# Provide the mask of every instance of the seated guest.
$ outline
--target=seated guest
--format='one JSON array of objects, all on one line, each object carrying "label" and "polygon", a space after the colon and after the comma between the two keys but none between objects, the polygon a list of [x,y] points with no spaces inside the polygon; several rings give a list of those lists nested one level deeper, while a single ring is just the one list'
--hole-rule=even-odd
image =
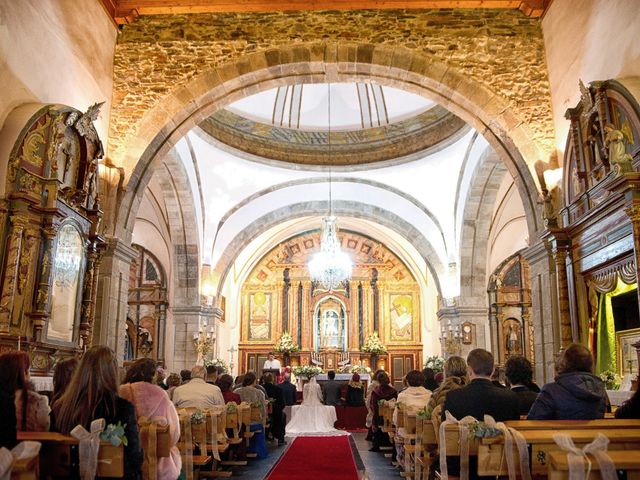
[{"label": "seated guest", "polygon": [[130,367],[127,373],[124,384],[120,386],[118,391],[120,396],[134,404],[137,417],[161,417],[166,419],[168,424],[171,447],[169,456],[157,458],[157,478],[161,480],[176,480],[180,474],[182,462],[180,452],[177,446],[180,436],[180,427],[179,418],[175,407],[171,402],[166,392],[158,385],[153,383],[157,373],[155,361],[149,358],[142,358],[135,361]]},{"label": "seated guest", "polygon": [[267,398],[275,400],[272,404],[272,421],[271,430],[273,437],[278,440],[278,445],[282,445],[285,444],[284,435],[285,437],[285,428],[284,409],[285,405],[284,401],[283,392],[273,383],[274,379],[273,375],[270,373],[265,373],[263,381],[263,385],[267,393]]},{"label": "seated guest", "polygon": [[164,390],[167,390],[168,388],[166,381],[168,375],[167,372],[162,365],[157,365],[155,379],[156,386],[157,385]]},{"label": "seated guest", "polygon": [[469,415],[481,420],[487,415],[491,415],[496,421],[515,420],[519,419],[518,398],[516,394],[505,388],[496,386],[492,383],[491,378],[494,368],[494,359],[491,353],[483,349],[478,348],[471,351],[467,358],[468,371],[470,382],[463,387],[449,391],[446,396],[442,413],[442,419],[445,420],[445,411],[449,411],[457,420]]},{"label": "seated guest", "polygon": [[406,411],[414,413],[427,406],[432,395],[432,392],[423,387],[425,382],[423,373],[417,370],[411,370],[405,377],[408,386],[402,392],[398,393],[396,407],[393,414],[393,418],[394,424],[397,423],[398,409],[397,404],[401,403]]},{"label": "seated guest", "polygon": [[360,377],[358,373],[354,373],[351,380],[347,385],[346,398],[346,404],[349,406],[364,406],[364,384],[360,381]]},{"label": "seated guest", "polygon": [[444,378],[441,384],[433,393],[429,401],[427,408],[429,412],[433,412],[437,406],[443,406],[448,392],[462,387],[468,383],[467,372],[467,366],[466,362],[462,357],[456,356],[451,356],[445,361],[444,368]]},{"label": "seated guest", "polygon": [[206,381],[208,384],[217,385],[218,371],[217,367],[213,365],[210,365],[206,366]]},{"label": "seated guest", "polygon": [[276,386],[282,390],[285,406],[292,406],[296,404],[297,400],[297,391],[296,386],[291,383],[291,373],[286,372],[283,377],[283,382]]},{"label": "seated guest", "polygon": [[423,387],[433,393],[439,386],[438,382],[435,379],[435,371],[431,368],[425,368],[422,370],[425,380]]},{"label": "seated guest", "polygon": [[498,387],[502,388],[506,388],[506,386],[501,382],[500,377],[500,369],[499,365],[495,365],[494,368],[493,373],[491,376],[491,380],[492,384]]},{"label": "seated guest", "polygon": [[633,396],[619,407],[615,412],[615,418],[628,419],[640,419],[640,390],[636,390]]},{"label": "seated guest", "polygon": [[127,443],[124,448],[124,479],[140,479],[143,460],[143,453],[141,448],[135,408],[130,402],[117,395],[117,362],[114,352],[107,346],[93,346],[84,353],[66,391],[52,406],[52,422],[58,432],[68,434],[79,424],[89,431],[92,420],[104,418],[107,425],[121,423],[124,427]]},{"label": "seated guest", "polygon": [[191,371],[191,380],[187,383],[175,388],[173,395],[173,402],[177,408],[195,408],[203,411],[216,405],[224,405],[225,403],[219,387],[209,384],[205,382],[206,372],[204,366],[194,366]]},{"label": "seated guest", "polygon": [[239,395],[242,401],[253,405],[258,404],[259,406],[261,418],[259,422],[251,423],[250,430],[256,432],[250,441],[249,451],[257,454],[257,458],[266,458],[268,454],[264,429],[267,415],[266,410],[266,398],[263,392],[256,387],[257,383],[257,376],[251,371],[244,375],[242,386],[234,391]]},{"label": "seated guest", "polygon": [[180,373],[182,384],[185,384],[191,380],[191,370],[187,369],[183,369]]},{"label": "seated guest", "polygon": [[382,373],[384,370],[377,370],[373,376],[371,377],[371,381],[368,386],[365,396],[365,405],[367,408],[367,413],[366,420],[365,424],[368,430],[368,432],[365,440],[369,441],[373,441],[373,431],[372,427],[373,423],[373,411],[370,406],[371,396],[373,392],[379,385],[377,378],[378,374]]},{"label": "seated guest", "polygon": [[180,375],[175,373],[171,373],[167,378],[167,393],[170,399],[173,400],[173,393],[174,389],[182,384]]},{"label": "seated guest", "polygon": [[50,410],[48,398],[33,391],[30,381],[29,371],[30,365],[30,359],[28,353],[21,351],[13,351],[0,355],[0,389],[8,395],[13,396],[14,400],[17,431],[48,431],[50,424],[49,414]]},{"label": "seated guest", "polygon": [[79,362],[77,358],[71,357],[57,363],[54,369],[53,378],[53,393],[51,403],[52,404],[59,398],[61,397],[69,384]]},{"label": "seated guest", "polygon": [[518,395],[520,415],[527,415],[538,395],[536,392],[530,390],[528,386],[532,384],[532,376],[533,374],[531,362],[523,356],[510,356],[507,361],[505,367],[505,374],[513,392]]},{"label": "seated guest", "polygon": [[233,402],[239,405],[241,403],[241,399],[239,395],[231,390],[233,383],[233,378],[229,374],[224,374],[219,377],[217,381],[217,385],[220,389],[222,393],[225,403]]},{"label": "seated guest", "polygon": [[340,404],[341,400],[341,396],[342,386],[340,382],[335,381],[335,371],[331,370],[327,373],[328,379],[322,386],[324,402],[327,405],[336,406]]},{"label": "seated guest", "polygon": [[593,369],[593,359],[590,351],[585,346],[578,344],[571,344],[563,353],[556,366],[556,377],[555,382],[544,385],[528,414],[528,419],[576,419],[585,420],[603,418],[608,398],[606,394],[604,382],[592,373]]},{"label": "seated guest", "polygon": [[388,374],[384,371],[377,375],[378,386],[372,392],[369,405],[373,413],[372,427],[373,435],[373,447],[368,451],[379,451],[379,446],[386,446],[390,445],[388,434],[382,431],[380,427],[383,423],[383,419],[379,414],[379,400],[389,400],[397,398],[397,392],[395,388],[390,385],[390,380]]}]

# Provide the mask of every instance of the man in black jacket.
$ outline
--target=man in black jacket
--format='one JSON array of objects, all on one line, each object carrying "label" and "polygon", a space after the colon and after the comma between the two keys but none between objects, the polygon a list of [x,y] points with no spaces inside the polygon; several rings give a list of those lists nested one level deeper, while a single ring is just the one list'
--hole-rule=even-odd
[{"label": "man in black jacket", "polygon": [[465,386],[447,393],[442,415],[443,421],[445,417],[445,411],[448,410],[455,418],[460,419],[468,415],[472,416],[482,421],[485,414],[491,415],[496,421],[519,420],[519,404],[517,395],[508,389],[495,386],[491,381],[491,377],[494,367],[494,359],[491,353],[483,349],[474,349],[469,354],[467,358],[468,371],[470,382]]},{"label": "man in black jacket", "polygon": [[291,374],[285,372],[283,382],[276,386],[283,392],[284,402],[285,406],[292,406],[296,404],[297,398],[297,391],[296,386],[291,383]]},{"label": "man in black jacket", "polygon": [[[442,419],[445,420],[445,411],[449,411],[458,421],[468,415],[482,421],[485,414],[491,415],[496,421],[519,420],[519,404],[517,395],[509,389],[492,384],[491,378],[494,368],[494,358],[491,353],[483,349],[474,349],[467,356],[468,373],[470,381],[465,387],[448,391],[442,411]],[[448,457],[447,463],[449,475],[459,476],[459,457]],[[477,479],[477,460],[474,456],[469,463],[469,479]]]},{"label": "man in black jacket", "polygon": [[285,433],[284,412],[283,412],[285,404],[282,390],[273,384],[273,375],[270,373],[266,373],[263,377],[263,386],[267,394],[267,399],[274,399],[272,406],[272,421],[271,430],[273,437],[278,440],[278,445],[283,445],[285,442],[284,437]]}]

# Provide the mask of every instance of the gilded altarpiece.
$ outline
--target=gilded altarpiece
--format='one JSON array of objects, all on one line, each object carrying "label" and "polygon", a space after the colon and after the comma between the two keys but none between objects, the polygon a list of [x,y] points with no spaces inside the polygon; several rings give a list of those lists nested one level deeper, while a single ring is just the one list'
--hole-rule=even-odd
[{"label": "gilded altarpiece", "polygon": [[[619,284],[633,288],[638,280],[638,260],[640,256],[640,108],[638,100],[618,80],[593,81],[589,85],[579,84],[581,99],[575,107],[567,110],[565,116],[570,122],[570,129],[565,149],[562,194],[563,207],[559,218],[547,217],[547,229],[543,236],[553,256],[558,284],[559,323],[553,325],[553,334],[564,347],[571,341],[578,341],[591,347],[598,362],[603,338],[598,336],[598,311],[604,295],[613,294]],[[607,345],[607,351],[614,357],[615,345]],[[615,332],[611,332],[611,342],[615,343]]]},{"label": "gilded altarpiece", "polygon": [[8,159],[5,195],[0,206],[0,256],[2,260],[0,295],[0,347],[2,351],[18,348],[29,350],[32,360],[32,374],[47,375],[57,358],[74,355],[90,344],[97,290],[97,275],[104,243],[97,232],[102,215],[98,194],[98,161],[103,155],[103,148],[93,124],[99,112],[100,105],[94,105],[84,114],[72,108],[60,106],[47,106],[36,112],[22,129]]},{"label": "gilded altarpiece", "polygon": [[255,364],[255,358],[271,350],[284,331],[288,331],[301,350],[287,359],[294,365],[320,364],[325,369],[332,368],[337,370],[349,359],[351,366],[358,363],[369,364],[372,355],[360,350],[367,336],[376,330],[389,350],[388,354],[381,356],[388,369],[392,367],[390,359],[396,353],[411,357],[416,368],[421,363],[421,298],[418,284],[406,265],[386,246],[366,236],[348,231],[340,231],[341,248],[351,257],[354,267],[351,279],[332,291],[328,291],[311,281],[307,268],[310,257],[319,250],[320,231],[313,231],[292,238],[278,245],[259,261],[242,286],[242,330],[239,356],[242,369]]}]

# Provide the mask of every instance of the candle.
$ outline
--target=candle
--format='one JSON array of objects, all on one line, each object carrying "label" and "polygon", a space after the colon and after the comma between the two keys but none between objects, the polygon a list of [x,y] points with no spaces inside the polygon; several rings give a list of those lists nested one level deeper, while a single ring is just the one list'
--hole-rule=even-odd
[{"label": "candle", "polygon": [[18,351],[20,351],[21,347],[21,337],[22,336],[18,335]]}]

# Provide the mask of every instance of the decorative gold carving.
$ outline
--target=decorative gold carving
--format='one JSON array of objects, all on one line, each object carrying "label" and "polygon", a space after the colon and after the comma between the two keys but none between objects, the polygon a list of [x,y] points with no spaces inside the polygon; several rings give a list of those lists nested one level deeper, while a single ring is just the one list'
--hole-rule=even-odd
[{"label": "decorative gold carving", "polygon": [[583,108],[583,115],[589,115],[594,105],[591,93],[588,87],[587,87],[580,78],[579,83],[579,87],[581,94],[581,101]]},{"label": "decorative gold carving", "polygon": [[27,230],[25,234],[25,241],[21,251],[19,263],[18,279],[18,294],[24,294],[24,289],[30,274],[32,251],[37,239],[35,230]]},{"label": "decorative gold carving", "polygon": [[40,153],[46,143],[46,135],[51,123],[51,115],[47,114],[44,118],[44,122],[35,127],[31,132],[29,132],[23,142],[22,149],[19,160],[37,167],[42,167],[44,162],[44,150]]}]

